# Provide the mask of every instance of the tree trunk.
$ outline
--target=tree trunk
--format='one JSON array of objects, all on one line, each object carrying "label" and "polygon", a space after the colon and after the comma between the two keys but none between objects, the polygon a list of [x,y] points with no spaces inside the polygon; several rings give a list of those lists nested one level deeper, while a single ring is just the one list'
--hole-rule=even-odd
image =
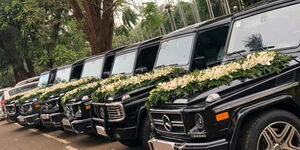
[{"label": "tree trunk", "polygon": [[0,49],[4,51],[5,58],[7,58],[7,62],[11,65],[13,69],[16,82],[18,82],[26,79],[29,77],[31,77],[29,73],[26,70],[24,64],[24,60],[19,54],[17,51],[16,44],[16,37],[19,36],[19,30],[13,27],[9,27],[7,30],[0,32]]},{"label": "tree trunk", "polygon": [[32,60],[28,58],[25,59],[25,60],[28,70],[28,72],[30,76],[34,76],[35,74],[35,72]]},{"label": "tree trunk", "polygon": [[83,21],[84,25],[84,30],[86,34],[91,47],[91,50],[93,55],[102,53],[112,48],[112,39],[113,35],[114,21],[113,14],[115,6],[113,0],[81,0],[81,2],[84,10],[83,12],[79,6],[80,6],[76,0],[68,0],[72,7],[74,18],[75,16],[78,21]]}]

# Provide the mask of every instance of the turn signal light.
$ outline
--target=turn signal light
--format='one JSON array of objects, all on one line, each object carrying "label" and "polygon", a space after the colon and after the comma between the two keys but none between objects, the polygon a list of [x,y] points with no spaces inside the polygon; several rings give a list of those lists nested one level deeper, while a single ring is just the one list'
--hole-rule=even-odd
[{"label": "turn signal light", "polygon": [[229,116],[228,112],[222,112],[224,113],[217,114],[216,117],[217,122],[222,121],[228,119],[229,119]]},{"label": "turn signal light", "polygon": [[35,108],[38,108],[42,106],[39,104],[35,104]]},{"label": "turn signal light", "polygon": [[87,105],[84,107],[88,110],[91,109],[91,105]]}]

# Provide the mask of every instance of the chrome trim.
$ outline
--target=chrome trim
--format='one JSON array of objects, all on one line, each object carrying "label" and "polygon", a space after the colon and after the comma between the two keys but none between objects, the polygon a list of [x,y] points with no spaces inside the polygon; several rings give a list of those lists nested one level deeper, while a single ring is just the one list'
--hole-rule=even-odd
[{"label": "chrome trim", "polygon": [[[156,131],[169,134],[182,135],[186,135],[186,129],[184,125],[182,113],[180,112],[184,109],[168,110],[154,109],[150,109],[150,119],[154,126],[155,130],[158,130]],[[183,128],[183,132],[164,131],[157,128],[156,125],[156,124],[164,126],[162,125],[164,125],[162,120],[158,119],[154,119],[152,118],[152,114],[165,114],[176,115],[180,115],[182,121],[171,121],[172,126],[177,127],[181,127]]]},{"label": "chrome trim", "polygon": [[[105,107],[108,115],[108,122],[119,122],[124,120],[126,116],[126,115],[123,104],[120,102],[115,102],[113,103],[92,103],[92,105],[103,106]],[[93,120],[99,121],[103,122],[104,120],[105,119],[97,118],[93,118]],[[113,109],[109,107],[117,107],[117,109]],[[114,119],[113,117],[119,117],[118,119]],[[119,113],[114,115],[116,116],[113,116],[113,113]],[[116,111],[117,112],[112,112],[112,111]],[[109,110],[110,109],[112,110]]]},{"label": "chrome trim", "polygon": [[148,145],[150,150],[175,150],[174,145],[175,147],[175,143],[162,140],[158,140],[158,139],[153,138],[148,141]]},{"label": "chrome trim", "polygon": [[241,105],[246,104],[261,98],[274,94],[281,91],[286,90],[293,87],[299,86],[299,83],[297,82],[293,82],[295,83],[284,84],[280,86],[273,88],[262,91],[249,96],[243,97],[222,105],[220,105],[214,108],[213,110],[215,113],[219,113],[227,110]]}]

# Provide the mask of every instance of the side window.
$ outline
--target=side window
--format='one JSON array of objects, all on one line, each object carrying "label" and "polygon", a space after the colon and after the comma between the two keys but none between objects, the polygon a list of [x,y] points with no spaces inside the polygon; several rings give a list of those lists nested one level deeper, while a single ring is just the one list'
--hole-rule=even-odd
[{"label": "side window", "polygon": [[138,58],[136,66],[135,70],[136,69],[140,69],[144,68],[147,70],[141,70],[139,71],[144,72],[152,70],[154,65],[158,50],[159,46],[158,44],[154,45],[150,46],[152,47],[143,48],[140,52],[138,56]]},{"label": "side window", "polygon": [[83,68],[83,63],[79,63],[81,64],[76,64],[73,68],[71,73],[71,77],[70,81],[75,80],[76,80],[80,79]]},{"label": "side window", "polygon": [[[201,57],[201,55],[204,59],[204,65],[205,63],[207,67],[208,66],[212,65],[221,60],[222,60],[225,54],[225,45],[228,33],[229,27],[230,26],[225,26],[215,29],[202,33],[198,36],[195,54],[194,57],[194,58]],[[194,64],[193,69],[203,69],[198,67],[203,67],[196,64]]]},{"label": "side window", "polygon": [[105,59],[104,66],[102,76],[102,78],[106,78],[109,77],[110,74],[112,70],[112,66],[114,61],[115,55],[111,55],[113,56],[109,56]]}]

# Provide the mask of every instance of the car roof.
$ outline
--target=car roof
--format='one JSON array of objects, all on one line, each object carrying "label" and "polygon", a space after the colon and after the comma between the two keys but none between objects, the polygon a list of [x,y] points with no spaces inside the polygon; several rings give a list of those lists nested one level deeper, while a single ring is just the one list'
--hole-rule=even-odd
[{"label": "car roof", "polygon": [[34,76],[36,77],[32,77],[22,81],[18,82],[15,86],[18,86],[23,85],[27,83],[33,82],[34,81],[38,81],[39,80],[39,76]]},{"label": "car roof", "polygon": [[259,2],[249,7],[245,10],[241,12],[234,14],[233,17],[234,18],[240,17],[245,15],[250,14],[263,10],[267,9],[273,6],[284,4],[290,2],[300,2],[299,0],[269,0],[265,1]]},{"label": "car roof", "polygon": [[197,31],[206,29],[214,27],[220,25],[224,24],[228,24],[230,23],[232,19],[232,15],[227,15],[225,16],[217,17],[213,19],[194,24],[177,30],[167,34],[163,36],[163,39],[167,39],[168,38],[177,36],[190,33]]}]

